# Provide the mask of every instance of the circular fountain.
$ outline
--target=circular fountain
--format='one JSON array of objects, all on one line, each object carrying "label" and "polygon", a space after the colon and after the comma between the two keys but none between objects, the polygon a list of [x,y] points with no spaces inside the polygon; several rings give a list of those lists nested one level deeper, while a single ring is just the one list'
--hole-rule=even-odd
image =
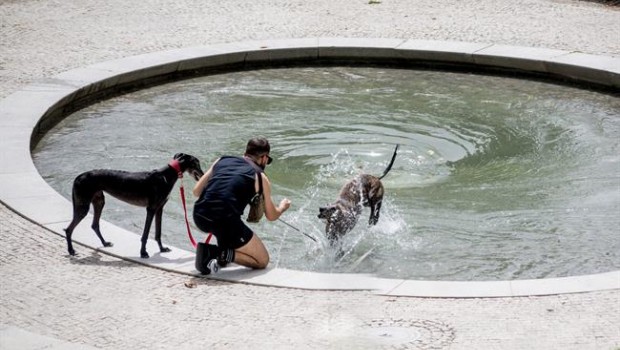
[{"label": "circular fountain", "polygon": [[[490,290],[478,284],[463,294],[502,295],[545,294],[564,282],[564,291],[578,291],[572,281],[557,277],[595,273],[584,285],[617,283],[618,251],[612,228],[617,226],[618,193],[608,189],[618,185],[618,99],[608,92],[617,87],[617,74],[606,70],[607,58],[584,66],[581,58],[550,50],[528,50],[529,57],[515,57],[507,47],[449,44],[389,40],[352,47],[336,40],[317,45],[284,45],[281,41],[249,50],[215,47],[187,50],[98,65],[88,69],[114,76],[77,90],[39,120],[41,132],[62,120],[44,139],[33,133],[34,159],[43,176],[68,199],[72,178],[81,171],[99,167],[139,170],[160,167],[176,152],[196,153],[206,166],[219,154],[239,154],[248,137],[261,133],[271,139],[277,161],[268,170],[278,195],[290,197],[296,206],[284,219],[318,239],[317,244],[284,225],[263,223],[256,228],[268,244],[276,270],[321,272],[321,276],[346,272],[374,274],[382,281],[445,280],[425,287],[426,294],[455,296],[454,292],[436,292],[438,285],[449,286],[450,281],[496,281]],[[394,167],[384,181],[387,193],[379,225],[367,227],[367,210],[355,229],[341,241],[345,256],[338,260],[323,237],[321,224],[316,217],[318,207],[334,200],[342,183],[359,171],[381,174],[396,142],[402,145]],[[143,213],[109,201],[103,217],[138,233],[142,227]],[[188,247],[183,231],[181,205],[174,199],[166,208],[166,241],[180,247]],[[586,84],[607,93],[599,93],[540,80],[560,77],[565,82]],[[135,91],[89,106],[65,119],[67,113],[107,96],[130,90]],[[521,290],[522,286],[545,276],[539,291]],[[200,76],[163,85],[158,84],[194,74]],[[73,71],[60,78],[72,81]],[[145,66],[137,72],[127,66]],[[387,290],[399,294],[390,283]],[[516,79],[525,76],[536,80]]]},{"label": "circular fountain", "polygon": [[[620,100],[611,96],[542,82],[475,74],[374,67],[318,67],[256,70],[205,76],[150,88],[101,102],[74,113],[46,134],[33,152],[36,166],[50,185],[70,200],[72,180],[78,173],[100,167],[137,171],[159,167],[172,153],[185,152],[200,156],[205,167],[222,154],[239,155],[249,137],[264,135],[270,139],[277,162],[267,169],[277,197],[289,197],[295,205],[283,218],[318,239],[317,244],[284,225],[263,223],[253,226],[270,249],[274,266],[308,271],[369,273],[380,277],[435,280],[505,280],[567,276],[610,271],[618,266],[620,248],[615,232],[620,201],[617,193],[608,190],[618,181],[620,118]],[[324,237],[324,226],[317,217],[319,207],[334,201],[343,183],[360,172],[380,175],[389,161],[394,143],[401,146],[391,173],[383,180],[386,191],[381,220],[377,226],[367,226],[369,210],[365,210],[359,224],[333,248]],[[175,193],[166,212],[164,241],[178,247],[189,248],[179,196]],[[110,200],[103,218],[139,233],[143,224],[143,209]]]}]

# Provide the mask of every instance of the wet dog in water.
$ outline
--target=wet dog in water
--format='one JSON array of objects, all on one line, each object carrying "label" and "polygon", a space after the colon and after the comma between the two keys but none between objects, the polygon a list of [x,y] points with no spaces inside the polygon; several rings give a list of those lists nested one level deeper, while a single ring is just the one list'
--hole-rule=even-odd
[{"label": "wet dog in water", "polygon": [[99,226],[99,220],[105,203],[103,191],[125,202],[139,206],[146,207],[147,213],[144,229],[141,239],[141,247],[140,254],[141,258],[149,258],[146,245],[152,221],[155,217],[156,231],[156,239],[161,252],[167,252],[171,249],[162,246],[161,239],[161,227],[163,208],[176,181],[184,172],[188,172],[197,182],[203,174],[198,158],[187,154],[177,153],[167,166],[157,170],[142,172],[130,172],[117,170],[101,169],[88,171],[77,176],[74,182],[72,191],[73,209],[73,220],[65,230],[69,255],[75,255],[72,243],[72,234],[74,229],[87,214],[91,203],[94,209],[94,218],[91,226],[104,246],[108,247],[113,245],[103,239]]},{"label": "wet dog in water", "polygon": [[325,207],[320,207],[318,218],[326,220],[326,226],[325,230],[327,237],[332,244],[354,228],[362,211],[362,207],[370,207],[369,225],[374,225],[378,222],[384,193],[384,189],[381,180],[388,174],[395,160],[398,148],[398,144],[396,146],[391,161],[381,176],[379,177],[367,174],[360,174],[348,182],[342,187],[337,201]]}]

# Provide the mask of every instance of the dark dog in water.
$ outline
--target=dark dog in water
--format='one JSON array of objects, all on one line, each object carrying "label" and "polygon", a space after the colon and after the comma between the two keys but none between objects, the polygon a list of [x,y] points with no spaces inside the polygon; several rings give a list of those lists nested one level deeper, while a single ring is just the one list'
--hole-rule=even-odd
[{"label": "dark dog in water", "polygon": [[382,175],[378,177],[367,174],[360,174],[345,184],[341,190],[337,201],[325,207],[321,207],[318,218],[326,220],[326,234],[331,244],[354,228],[362,211],[362,207],[370,207],[370,211],[369,225],[375,225],[378,221],[384,193],[384,189],[380,179],[385,177],[390,170],[397,155],[398,145],[396,145],[392,158],[389,164]]},{"label": "dark dog in water", "polygon": [[152,171],[142,172],[129,172],[117,170],[99,169],[85,172],[77,176],[74,182],[72,191],[73,209],[73,220],[65,230],[69,255],[75,255],[72,243],[72,234],[75,228],[87,214],[92,202],[94,210],[94,218],[91,226],[105,247],[113,246],[111,242],[105,241],[99,229],[99,222],[105,202],[103,193],[105,192],[125,202],[146,208],[147,212],[145,225],[141,239],[140,257],[149,258],[146,248],[149,233],[153,218],[155,218],[156,232],[156,239],[161,252],[170,252],[169,248],[161,246],[161,228],[163,208],[176,181],[187,171],[197,182],[203,174],[198,158],[187,154],[177,153],[167,166]]}]

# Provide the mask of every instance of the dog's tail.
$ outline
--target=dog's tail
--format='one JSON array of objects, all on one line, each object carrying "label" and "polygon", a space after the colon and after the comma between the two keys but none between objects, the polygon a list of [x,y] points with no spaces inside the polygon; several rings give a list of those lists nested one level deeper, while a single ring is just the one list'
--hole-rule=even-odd
[{"label": "dog's tail", "polygon": [[394,163],[397,153],[398,147],[399,149],[399,144],[396,144],[393,155],[389,164],[382,175],[378,178],[380,179],[384,178],[388,173],[391,169]]}]

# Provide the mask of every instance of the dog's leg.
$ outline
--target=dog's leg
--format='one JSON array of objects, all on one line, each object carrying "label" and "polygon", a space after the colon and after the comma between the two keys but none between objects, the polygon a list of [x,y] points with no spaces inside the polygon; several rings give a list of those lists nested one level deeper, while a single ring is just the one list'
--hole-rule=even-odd
[{"label": "dog's leg", "polygon": [[373,201],[370,203],[370,207],[371,211],[369,221],[369,225],[376,225],[379,219],[381,207],[382,205],[382,200],[377,201],[377,202]]},{"label": "dog's leg", "polygon": [[92,201],[94,212],[94,216],[93,221],[91,227],[94,231],[102,243],[103,247],[109,247],[113,246],[113,244],[104,240],[101,233],[99,223],[104,205],[105,205],[105,200],[103,192],[99,191],[94,194]]},{"label": "dog's leg", "polygon": [[155,237],[160,249],[160,252],[169,252],[171,251],[168,247],[163,247],[161,240],[162,221],[163,211],[163,204],[157,211],[155,215],[156,232],[156,236]]},{"label": "dog's leg", "polygon": [[68,227],[64,229],[66,236],[68,251],[71,256],[75,255],[75,251],[72,245],[72,234],[75,228],[84,218],[88,214],[89,202],[83,203],[75,203],[77,202],[74,198],[73,209],[73,218],[71,222]]},{"label": "dog's leg", "polygon": [[151,208],[147,207],[147,214],[143,233],[141,239],[141,247],[140,254],[141,258],[149,258],[149,255],[146,249],[146,245],[148,240],[149,233],[152,222],[155,215],[155,210]]}]

